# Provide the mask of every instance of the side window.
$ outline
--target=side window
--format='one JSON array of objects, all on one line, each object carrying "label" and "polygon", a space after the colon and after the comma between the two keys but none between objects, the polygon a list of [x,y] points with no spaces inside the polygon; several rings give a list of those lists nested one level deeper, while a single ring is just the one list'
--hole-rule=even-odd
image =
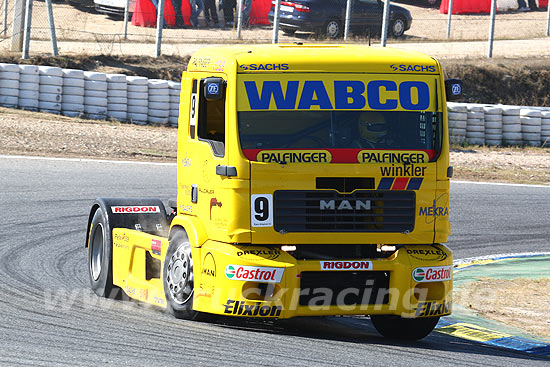
[{"label": "side window", "polygon": [[212,101],[206,99],[203,92],[204,88],[203,82],[201,80],[197,95],[199,99],[198,130],[198,138],[209,143],[215,156],[219,157],[223,157],[225,153],[225,98],[220,100]]}]

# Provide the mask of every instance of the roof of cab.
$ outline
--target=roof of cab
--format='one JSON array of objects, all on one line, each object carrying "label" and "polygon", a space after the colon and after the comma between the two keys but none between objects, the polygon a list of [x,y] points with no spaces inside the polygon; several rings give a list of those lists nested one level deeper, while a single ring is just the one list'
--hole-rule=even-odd
[{"label": "roof of cab", "polygon": [[[401,73],[425,73],[430,74],[439,73],[438,62],[433,58],[420,52],[395,49],[355,45],[321,44],[281,44],[269,45],[245,45],[210,47],[199,49],[192,57],[188,66],[188,71],[226,71],[236,67],[238,73],[287,72],[340,72],[344,73],[355,72]],[[237,64],[231,67],[233,63]]]}]

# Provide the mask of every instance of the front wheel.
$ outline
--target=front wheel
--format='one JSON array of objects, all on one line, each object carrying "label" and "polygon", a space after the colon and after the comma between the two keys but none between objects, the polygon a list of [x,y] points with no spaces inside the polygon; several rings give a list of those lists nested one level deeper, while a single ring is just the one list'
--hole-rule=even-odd
[{"label": "front wheel", "polygon": [[193,295],[194,291],[193,268],[193,260],[191,254],[191,247],[187,236],[184,231],[179,230],[171,237],[164,264],[162,277],[163,281],[164,291],[167,303],[167,310],[177,318],[191,320],[198,320],[204,314],[193,310]]},{"label": "front wheel", "polygon": [[439,317],[431,317],[411,319],[403,318],[396,316],[376,315],[372,315],[371,320],[377,331],[385,337],[395,339],[418,340],[427,336],[435,327],[439,321]]},{"label": "front wheel", "polygon": [[406,27],[406,21],[401,17],[395,17],[391,22],[390,28],[391,36],[395,38],[399,38],[402,37],[405,31]]}]

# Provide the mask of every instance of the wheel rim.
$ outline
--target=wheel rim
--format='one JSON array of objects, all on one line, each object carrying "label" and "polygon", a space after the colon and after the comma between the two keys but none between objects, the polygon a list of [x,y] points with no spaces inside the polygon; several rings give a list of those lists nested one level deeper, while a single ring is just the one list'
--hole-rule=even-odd
[{"label": "wheel rim", "polygon": [[404,23],[401,19],[397,19],[394,21],[393,28],[393,32],[395,36],[399,36],[403,34],[405,26],[404,27]]},{"label": "wheel rim", "polygon": [[337,21],[333,20],[331,21],[329,21],[326,28],[328,37],[331,38],[335,38],[338,36],[339,30],[339,25]]},{"label": "wheel rim", "polygon": [[98,223],[94,230],[93,235],[93,239],[91,244],[90,255],[90,266],[92,277],[96,282],[99,278],[101,273],[102,267],[103,254],[104,238],[104,234],[103,225],[100,223]]},{"label": "wheel rim", "polygon": [[189,247],[182,243],[170,258],[167,267],[166,280],[171,298],[178,304],[185,304],[191,297],[193,293],[193,284],[192,259],[189,251]]}]

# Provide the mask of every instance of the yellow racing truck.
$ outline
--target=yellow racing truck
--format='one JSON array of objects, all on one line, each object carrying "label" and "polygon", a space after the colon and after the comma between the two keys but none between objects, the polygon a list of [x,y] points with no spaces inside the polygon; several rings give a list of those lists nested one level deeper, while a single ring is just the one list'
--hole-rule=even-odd
[{"label": "yellow racing truck", "polygon": [[452,252],[444,245],[449,234],[449,184],[452,170],[450,166],[446,101],[461,97],[461,81],[446,80],[438,60],[416,52],[351,45],[314,45],[290,44],[216,47],[195,52],[182,76],[177,159],[177,199],[165,206],[160,199],[98,198],[91,207],[86,240],[91,287],[97,295],[114,298],[124,296],[164,308],[178,318],[198,320],[215,315],[271,319],[283,319],[300,316],[369,315],[376,329],[385,337],[421,339],[432,331],[441,316],[451,314],[452,276]]}]

